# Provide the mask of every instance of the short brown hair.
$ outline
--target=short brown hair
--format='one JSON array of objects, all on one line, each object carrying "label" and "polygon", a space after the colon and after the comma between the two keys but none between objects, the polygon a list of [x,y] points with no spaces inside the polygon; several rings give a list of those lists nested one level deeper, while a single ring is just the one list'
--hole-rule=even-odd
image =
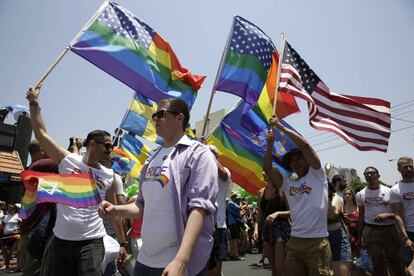
[{"label": "short brown hair", "polygon": [[180,113],[184,114],[184,119],[182,129],[183,127],[183,132],[186,129],[190,119],[190,111],[188,106],[183,100],[176,98],[169,98],[161,100],[160,100],[157,105],[164,104],[168,104],[168,109],[173,112]]}]

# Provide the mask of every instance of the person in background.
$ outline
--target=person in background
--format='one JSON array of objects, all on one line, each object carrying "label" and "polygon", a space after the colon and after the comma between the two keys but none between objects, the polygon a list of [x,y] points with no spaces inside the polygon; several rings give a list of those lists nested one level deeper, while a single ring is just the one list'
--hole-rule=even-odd
[{"label": "person in background", "polygon": [[[49,255],[45,249],[47,242],[52,235],[52,230],[54,226],[56,217],[56,205],[53,203],[43,203],[41,204],[37,204],[32,214],[22,222],[20,230],[21,232],[21,239],[19,245],[19,252],[18,259],[22,266],[23,274],[35,276],[40,275],[41,271],[43,256],[44,254]],[[28,148],[32,163],[26,169],[41,172],[58,173],[58,164],[48,157],[46,153],[37,140],[32,140]],[[51,256],[45,256],[47,260]]]},{"label": "person in background", "polygon": [[350,187],[348,187],[343,190],[344,203],[342,211],[345,222],[350,235],[352,256],[355,257],[357,256],[356,244],[358,237],[358,222],[359,214],[358,207],[356,203],[356,196],[355,191]]},{"label": "person in background", "polygon": [[229,240],[230,238],[229,245],[229,260],[234,261],[244,260],[245,259],[239,256],[239,241],[241,237],[240,228],[242,221],[240,211],[240,203],[241,199],[238,194],[232,194],[229,201],[228,200],[227,207],[228,227],[230,235]]},{"label": "person in background", "polygon": [[[290,212],[286,202],[286,198],[281,190],[268,181],[266,174],[264,172],[264,178],[266,182],[266,187],[259,190],[258,197],[258,204],[259,208],[258,213],[258,223],[256,223],[254,235],[257,240],[260,232],[258,231],[262,230],[262,238],[264,242],[264,255],[268,257],[270,263],[272,268],[272,275],[283,275],[285,268],[285,245],[290,235],[290,221],[289,223]],[[259,230],[259,224],[263,226]]]},{"label": "person in background", "polygon": [[329,185],[329,192],[328,194],[329,204],[327,216],[328,224],[329,241],[331,250],[333,264],[332,264],[334,275],[343,276],[348,276],[350,271],[351,253],[351,248],[347,230],[346,227],[342,221],[342,216],[343,202],[340,196],[336,193],[334,187],[333,183]]},{"label": "person in background", "polygon": [[3,246],[2,250],[5,263],[5,268],[9,270],[10,262],[12,258],[13,251],[17,249],[17,246],[19,238],[21,218],[19,216],[18,212],[18,208],[13,204],[9,204],[8,207],[7,212],[3,219],[3,226],[4,224],[2,240],[3,238]]},{"label": "person in background", "polygon": [[[118,263],[122,266],[123,261],[126,257],[127,253],[127,245],[126,234],[123,227],[123,223],[122,218],[116,218],[114,219],[103,219],[104,226],[107,234],[118,241],[120,245],[120,253]],[[114,173],[112,184],[115,186],[115,190],[116,204],[121,205],[126,203],[124,190],[123,189],[123,184],[121,176],[116,173]],[[117,272],[117,263],[114,259],[114,261],[108,263],[102,276],[115,276]],[[107,159],[99,162],[105,167],[110,169],[112,166],[112,158]],[[111,224],[116,223],[115,227]]]},{"label": "person in background", "polygon": [[408,237],[403,239],[404,245],[404,261],[407,270],[410,275],[414,275],[414,260],[413,256],[414,246],[413,242],[414,240],[414,174],[413,159],[405,156],[398,159],[397,166],[398,170],[401,174],[402,180],[391,188],[391,205],[393,212],[399,215],[403,220],[405,229]]},{"label": "person in background", "polygon": [[343,175],[338,175],[340,174],[336,175],[332,178],[332,184],[334,188],[336,194],[343,200],[343,192],[344,190],[347,186],[345,178]]},{"label": "person in background", "polygon": [[[397,221],[397,226],[400,226],[401,219],[398,215],[393,213],[391,207],[390,188],[380,184],[379,180],[380,176],[379,172],[375,167],[369,166],[364,171],[364,176],[368,186],[357,193],[356,200],[360,214],[358,224],[358,245],[363,246],[371,257],[373,262],[373,275],[388,275],[387,270],[392,275],[404,275],[405,272],[402,264],[401,243],[401,237],[396,228],[395,221]],[[403,227],[400,230],[404,238],[409,239]]]},{"label": "person in background", "polygon": [[214,243],[212,251],[209,262],[209,269],[208,276],[221,276],[222,270],[222,262],[227,259],[228,245],[226,217],[226,198],[229,186],[231,182],[231,175],[229,170],[225,167],[218,161],[219,153],[217,148],[213,145],[208,145],[211,151],[217,160],[218,172],[218,182],[217,205],[217,210],[215,228],[214,235]]}]

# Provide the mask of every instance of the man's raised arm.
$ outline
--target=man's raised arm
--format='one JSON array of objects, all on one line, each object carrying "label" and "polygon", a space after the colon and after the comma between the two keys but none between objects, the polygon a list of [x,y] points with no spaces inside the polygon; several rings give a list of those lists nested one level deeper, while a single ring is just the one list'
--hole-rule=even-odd
[{"label": "man's raised arm", "polygon": [[40,144],[46,152],[49,157],[58,163],[67,156],[70,152],[56,144],[53,140],[47,133],[46,128],[41,115],[41,109],[39,105],[38,98],[40,91],[40,87],[36,87],[34,90],[31,86],[26,94],[26,97],[29,102],[30,108],[31,125],[36,137]]},{"label": "man's raised arm", "polygon": [[285,132],[302,151],[303,155],[309,166],[318,171],[321,167],[321,163],[319,157],[310,145],[304,138],[294,131],[291,130],[282,125],[274,116],[270,120],[270,125],[280,130]]},{"label": "man's raised arm", "polygon": [[278,169],[272,167],[272,152],[273,146],[275,139],[274,133],[271,131],[269,131],[266,136],[267,146],[264,158],[263,169],[269,181],[277,187],[279,188],[281,187],[283,182],[283,178]]}]

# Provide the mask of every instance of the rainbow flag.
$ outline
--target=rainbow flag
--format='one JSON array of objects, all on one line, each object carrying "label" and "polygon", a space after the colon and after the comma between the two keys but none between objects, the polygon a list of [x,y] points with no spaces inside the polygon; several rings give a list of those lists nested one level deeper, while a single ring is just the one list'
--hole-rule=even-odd
[{"label": "rainbow flag", "polygon": [[115,161],[112,168],[118,173],[125,172],[129,172],[129,175],[133,178],[138,178],[145,162],[151,153],[151,149],[136,138],[134,134],[128,132],[123,138],[119,147],[114,148],[113,153],[114,161]]},{"label": "rainbow flag", "polygon": [[26,190],[22,200],[22,208],[19,215],[24,219],[30,216],[34,209],[36,204],[40,203],[49,202],[57,203],[67,205],[78,208],[83,208],[99,204],[101,202],[101,198],[92,175],[88,173],[84,174],[64,174],[44,173],[30,170],[26,170],[19,174],[26,188]]},{"label": "rainbow flag", "polygon": [[138,92],[155,101],[172,97],[178,97],[182,99],[191,107],[203,82],[206,77],[193,75],[187,69],[183,68],[168,42],[157,32],[130,12],[119,5],[111,2],[105,2],[97,12],[94,20],[71,44],[71,50]]},{"label": "rainbow flag", "polygon": [[[223,165],[229,169],[232,175],[232,181],[242,187],[250,193],[257,194],[260,188],[264,187],[264,181],[262,173],[263,160],[266,148],[266,143],[265,136],[269,129],[267,124],[255,113],[247,103],[240,101],[236,107],[222,119],[219,125],[207,139],[207,143],[215,145],[219,151],[219,160]],[[290,150],[297,147],[296,145],[286,134],[275,129],[276,140],[273,150],[273,165],[278,168],[282,174],[288,175],[291,173],[282,166],[282,156]],[[244,128],[241,122],[248,119],[250,129]],[[294,129],[282,120],[281,123],[292,129]],[[256,129],[258,132],[251,131]]]},{"label": "rainbow flag", "polygon": [[[156,133],[155,127],[151,117],[153,113],[157,111],[157,104],[153,101],[149,99],[138,93],[135,93],[134,97],[128,109],[125,114],[120,126],[123,129],[154,143],[161,145],[164,143],[164,140],[159,136]],[[191,139],[195,139],[195,134],[189,125],[185,130],[185,134]]]},{"label": "rainbow flag", "polygon": [[245,19],[239,16],[234,16],[231,33],[225,53],[225,59],[219,70],[219,79],[214,89],[234,94],[238,96],[251,105],[256,103],[264,86],[268,72],[272,62],[272,54],[276,49],[270,38],[257,26]]},{"label": "rainbow flag", "polygon": [[[274,103],[278,70],[279,55],[276,49],[272,55],[272,62],[264,85],[256,104],[252,106],[253,111],[261,117],[265,122],[269,122],[270,117],[273,115]],[[289,115],[300,111],[295,99],[295,97],[290,94],[278,91],[278,94],[276,110],[276,114],[279,119],[285,118]]]}]

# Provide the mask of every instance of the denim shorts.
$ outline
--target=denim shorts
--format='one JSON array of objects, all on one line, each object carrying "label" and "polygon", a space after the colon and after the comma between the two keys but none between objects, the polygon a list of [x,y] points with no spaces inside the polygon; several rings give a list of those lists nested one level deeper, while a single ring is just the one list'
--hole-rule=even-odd
[{"label": "denim shorts", "polygon": [[332,231],[329,231],[329,240],[332,256],[332,261],[351,261],[351,248],[349,238],[345,230],[341,227],[340,229]]}]

